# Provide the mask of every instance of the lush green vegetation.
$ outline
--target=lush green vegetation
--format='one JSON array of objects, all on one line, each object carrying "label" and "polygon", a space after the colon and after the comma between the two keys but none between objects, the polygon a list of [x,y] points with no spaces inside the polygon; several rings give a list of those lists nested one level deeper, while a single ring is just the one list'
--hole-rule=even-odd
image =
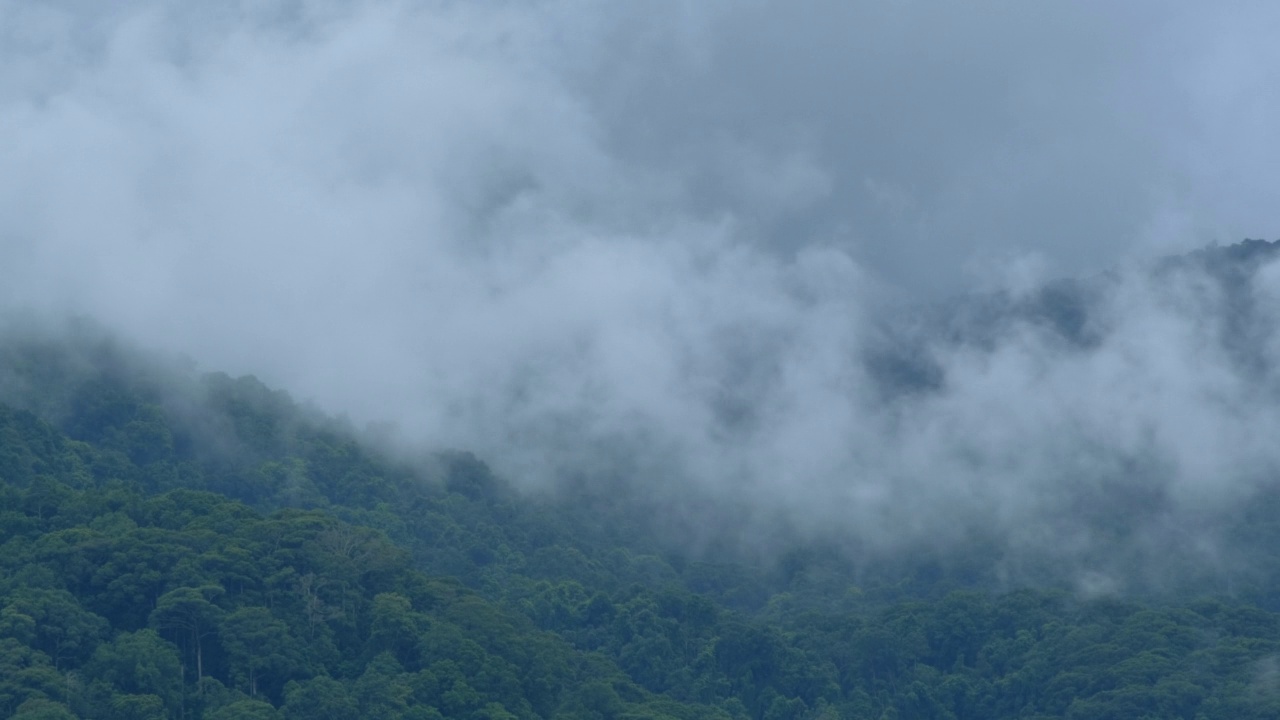
[{"label": "lush green vegetation", "polygon": [[959,575],[905,564],[899,573],[854,571],[838,552],[799,546],[757,565],[707,550],[695,556],[663,544],[623,493],[580,483],[548,498],[519,494],[468,454],[445,454],[418,462],[388,460],[357,440],[357,433],[250,379],[159,370],[89,332],[71,341],[14,340],[0,350],[0,385],[9,401],[0,407],[0,715],[24,718],[636,718],[949,718],[1280,718],[1280,615],[1249,601],[1207,598],[1087,599],[1048,588],[993,593]]}]

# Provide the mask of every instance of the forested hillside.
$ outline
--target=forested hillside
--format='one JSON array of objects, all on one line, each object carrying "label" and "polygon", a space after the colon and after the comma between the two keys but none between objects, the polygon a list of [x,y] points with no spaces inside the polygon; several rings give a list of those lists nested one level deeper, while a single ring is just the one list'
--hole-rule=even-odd
[{"label": "forested hillside", "polygon": [[1278,232],[1280,1],[1013,2],[713,0],[0,0],[0,720],[1280,720],[1280,242]]},{"label": "forested hillside", "polygon": [[[52,334],[15,327],[0,351],[0,715],[22,718],[288,718],[711,718],[765,720],[832,718],[979,720],[1006,718],[1280,718],[1280,608],[1274,596],[1276,559],[1263,557],[1237,587],[1193,580],[1145,594],[1087,593],[1051,578],[1033,585],[996,578],[983,543],[875,560],[832,541],[805,540],[781,530],[770,552],[744,551],[711,539],[693,546],[667,535],[659,500],[617,479],[582,477],[545,491],[520,490],[465,451],[414,457],[389,452],[365,434],[251,378],[202,373],[146,358],[87,325]],[[1277,547],[1280,495],[1262,490],[1232,532],[1251,548]],[[1067,301],[1044,311],[1069,334],[1079,331]]]}]

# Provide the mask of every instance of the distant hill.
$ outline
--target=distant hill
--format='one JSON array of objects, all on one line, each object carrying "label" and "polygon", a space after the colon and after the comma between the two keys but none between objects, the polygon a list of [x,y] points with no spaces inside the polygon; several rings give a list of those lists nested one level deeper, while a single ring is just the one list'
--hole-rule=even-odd
[{"label": "distant hill", "polygon": [[934,356],[938,349],[969,345],[990,348],[1014,330],[1031,328],[1058,338],[1066,347],[1087,348],[1098,345],[1106,331],[1105,304],[1124,283],[1142,282],[1156,287],[1173,285],[1192,276],[1206,282],[1225,302],[1215,309],[1228,323],[1222,341],[1246,353],[1244,346],[1262,319],[1255,316],[1252,298],[1256,273],[1267,263],[1280,257],[1280,242],[1248,239],[1233,245],[1208,247],[1186,254],[1162,258],[1146,266],[1080,279],[1058,279],[1018,294],[1007,291],[962,295],[937,304],[891,313],[881,325],[881,343],[872,347],[863,361],[888,395],[937,389],[945,382],[943,369]]},{"label": "distant hill", "polygon": [[[991,558],[1004,550],[978,535],[942,554],[860,556],[841,544],[778,532],[774,554],[754,563],[728,546],[681,547],[650,516],[663,508],[639,486],[584,475],[547,495],[521,492],[465,450],[411,458],[389,454],[361,432],[250,377],[234,378],[156,359],[82,321],[60,329],[15,323],[0,342],[0,715],[19,718],[474,718],[575,718],[789,720],[844,718],[1280,718],[1273,668],[1280,646],[1280,490],[1258,492],[1231,531],[1255,569],[1226,588],[1212,578],[1139,594],[1086,593],[1052,580],[1024,585],[993,574]],[[1033,326],[1076,348],[1103,341],[1108,330],[1093,314],[1120,278],[1058,282],[1024,295],[993,294],[918,312],[876,369],[898,393],[942,391],[948,378],[923,352],[939,344],[993,343],[1013,326]],[[1207,276],[1238,319],[1221,341],[1247,343],[1256,323],[1245,292],[1278,245],[1253,241],[1161,261],[1145,271],[1156,284]],[[1096,499],[1100,512],[1128,512],[1114,496]]]}]

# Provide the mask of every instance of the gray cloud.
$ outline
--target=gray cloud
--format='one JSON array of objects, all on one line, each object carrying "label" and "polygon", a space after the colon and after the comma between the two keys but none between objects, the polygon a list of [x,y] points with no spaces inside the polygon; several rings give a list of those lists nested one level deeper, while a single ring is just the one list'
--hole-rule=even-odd
[{"label": "gray cloud", "polygon": [[[1009,530],[1020,544],[1070,545],[1087,483],[1148,483],[1179,519],[1232,506],[1276,466],[1269,377],[1243,368],[1219,340],[1222,300],[1193,280],[1153,285],[1135,271],[1103,293],[1095,342],[1079,348],[1034,323],[1014,322],[984,343],[927,340],[918,350],[946,379],[932,391],[885,399],[882,379],[856,359],[878,352],[911,323],[893,307],[935,301],[973,283],[1024,292],[1046,279],[1271,230],[1277,152],[1268,120],[1276,115],[1276,9],[1265,3],[1121,3],[756,2],[578,3],[308,1],[197,6],[160,0],[106,4],[0,2],[0,302],[51,312],[86,312],[150,345],[197,356],[205,367],[250,373],[361,420],[395,420],[409,442],[476,448],[514,476],[540,478],[615,462],[622,447],[639,472],[727,487],[877,542],[947,535],[960,512]],[[1276,272],[1268,267],[1253,287],[1261,318],[1275,317]],[[1262,358],[1275,357],[1269,323],[1259,320]]]}]

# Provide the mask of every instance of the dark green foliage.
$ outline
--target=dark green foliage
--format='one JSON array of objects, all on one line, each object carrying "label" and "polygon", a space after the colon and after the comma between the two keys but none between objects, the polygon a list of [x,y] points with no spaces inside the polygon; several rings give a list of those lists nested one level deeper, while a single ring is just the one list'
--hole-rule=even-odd
[{"label": "dark green foliage", "polygon": [[[0,716],[26,718],[356,719],[361,718],[784,720],[847,718],[1186,718],[1272,718],[1280,716],[1280,622],[1265,567],[1237,598],[1084,599],[1048,589],[988,593],[929,562],[904,563],[898,576],[854,566],[836,550],[800,544],[759,568],[731,555],[692,557],[673,550],[639,520],[619,520],[634,499],[609,500],[609,486],[570,490],[564,503],[518,494],[469,453],[445,454],[420,467],[391,462],[371,451],[341,424],[308,411],[252,379],[213,376],[190,382],[136,364],[97,344],[70,360],[43,348],[4,351],[6,386],[45,387],[24,410],[0,404]],[[1272,499],[1265,497],[1240,531],[1258,545],[1276,540]],[[16,362],[36,354],[44,364]]]},{"label": "dark green foliage", "polygon": [[[295,425],[285,443],[306,449],[309,459],[276,455],[282,449],[266,443],[207,460],[188,438],[191,489],[170,489],[149,481],[149,467],[174,462],[172,453],[119,450],[113,431],[76,419],[83,441],[74,441],[27,413],[0,406],[8,468],[0,486],[11,501],[0,542],[0,715],[32,717],[211,718],[346,717],[356,718],[553,717],[569,702],[571,689],[598,677],[623,678],[617,667],[539,629],[525,616],[456,583],[414,571],[415,560],[378,529],[345,522],[326,512],[288,508],[257,489],[249,493],[269,514],[217,493],[201,491],[210,476],[243,476],[246,462],[263,476],[299,476],[322,506],[406,533],[403,522],[385,509],[390,486],[366,479],[391,476],[403,483],[409,474],[380,466],[346,436],[327,430],[297,430],[298,418],[253,383],[233,383],[230,400],[254,412],[248,433]],[[418,479],[415,493],[462,534],[485,516],[504,488],[475,458],[457,457],[456,493]],[[102,422],[136,422],[140,400],[122,388],[94,387],[88,414]],[[623,707],[638,707],[650,696],[636,687]],[[447,564],[477,569],[466,552]],[[448,546],[432,551],[420,543],[423,556],[446,557]]]}]

